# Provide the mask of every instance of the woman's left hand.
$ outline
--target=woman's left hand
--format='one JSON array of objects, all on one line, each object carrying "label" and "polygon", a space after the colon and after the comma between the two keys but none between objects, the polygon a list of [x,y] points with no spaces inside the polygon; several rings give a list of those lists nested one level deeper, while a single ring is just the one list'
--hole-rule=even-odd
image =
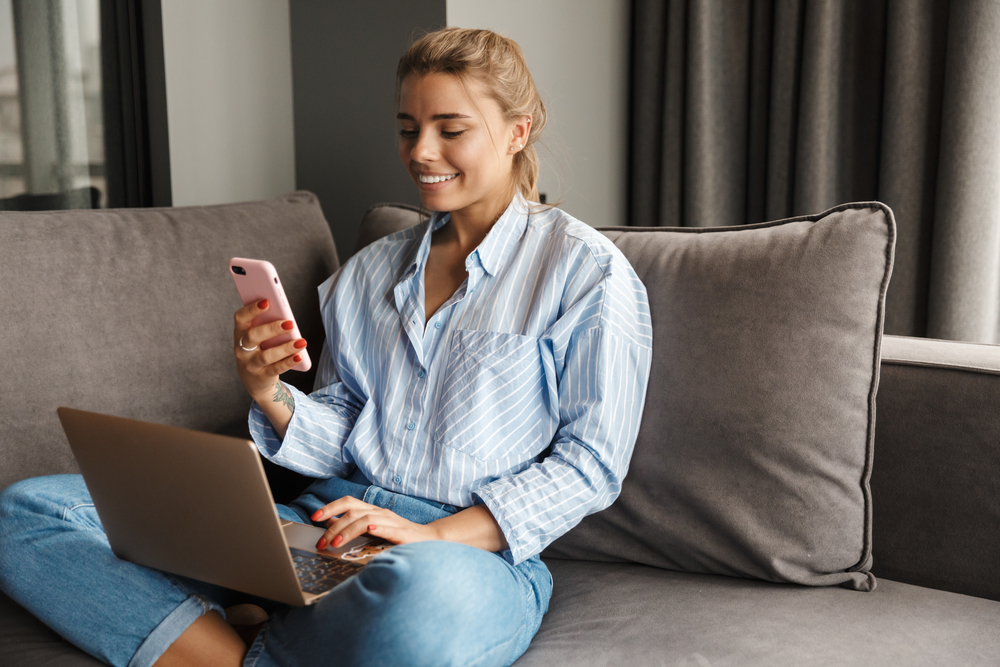
[{"label": "woman's left hand", "polygon": [[369,504],[350,496],[345,496],[326,505],[311,516],[313,522],[325,522],[327,529],[316,545],[317,550],[322,550],[328,547],[336,548],[366,533],[379,537],[396,544],[442,539],[433,524],[423,525],[411,522],[388,510]]}]

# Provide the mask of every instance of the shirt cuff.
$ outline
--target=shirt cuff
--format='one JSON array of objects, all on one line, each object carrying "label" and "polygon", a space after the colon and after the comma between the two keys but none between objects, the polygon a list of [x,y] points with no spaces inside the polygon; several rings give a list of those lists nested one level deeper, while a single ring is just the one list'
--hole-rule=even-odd
[{"label": "shirt cuff", "polygon": [[479,498],[487,507],[497,522],[508,543],[508,548],[497,552],[502,557],[513,567],[536,554],[523,554],[523,550],[518,543],[518,537],[514,528],[510,523],[504,510],[504,506],[495,490],[488,484],[473,491],[473,495]]},{"label": "shirt cuff", "polygon": [[[284,461],[281,451],[283,440],[277,433],[270,421],[257,402],[253,400],[248,419],[250,434],[262,456],[279,465],[287,465],[288,461]],[[297,417],[300,412],[299,408],[303,399],[307,399],[306,395],[292,385],[284,384],[286,388],[292,396],[295,407],[292,411],[292,417],[286,430],[285,439],[299,428],[299,421]]]}]

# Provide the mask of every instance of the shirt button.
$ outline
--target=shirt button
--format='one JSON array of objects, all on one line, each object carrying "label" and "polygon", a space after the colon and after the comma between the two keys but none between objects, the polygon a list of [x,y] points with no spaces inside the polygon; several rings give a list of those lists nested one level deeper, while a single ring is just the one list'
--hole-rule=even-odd
[{"label": "shirt button", "polygon": [[411,431],[415,429],[415,423],[411,422],[407,425],[407,430]]},{"label": "shirt button", "polygon": [[402,480],[401,476],[397,476],[399,475],[395,476],[393,480],[395,484],[400,484]]},{"label": "shirt button", "polygon": [[424,370],[420,370],[418,373],[418,377],[422,379],[423,378],[426,376],[426,372]]},{"label": "shirt button", "polygon": [[436,329],[441,329],[443,325],[442,324],[441,322],[436,322],[434,326],[435,326]]}]

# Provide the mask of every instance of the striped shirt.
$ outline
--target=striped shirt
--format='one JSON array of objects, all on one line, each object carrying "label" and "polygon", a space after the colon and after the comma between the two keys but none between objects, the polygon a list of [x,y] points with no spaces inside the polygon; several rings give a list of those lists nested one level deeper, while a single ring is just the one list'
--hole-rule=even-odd
[{"label": "striped shirt", "polygon": [[448,214],[435,213],[427,223],[385,237],[358,253],[318,289],[327,338],[318,366],[317,389],[307,396],[289,385],[296,406],[282,442],[256,404],[250,412],[250,429],[261,453],[273,462],[312,477],[348,477],[356,467],[376,486],[399,493],[463,507],[485,502],[510,544],[502,554],[513,565],[533,556],[587,515],[609,506],[619,494],[637,436],[651,361],[651,329],[646,290],[621,252],[602,234],[555,208],[531,214],[528,203],[518,195],[466,262],[467,281],[425,322],[424,273],[433,231],[450,222]]}]

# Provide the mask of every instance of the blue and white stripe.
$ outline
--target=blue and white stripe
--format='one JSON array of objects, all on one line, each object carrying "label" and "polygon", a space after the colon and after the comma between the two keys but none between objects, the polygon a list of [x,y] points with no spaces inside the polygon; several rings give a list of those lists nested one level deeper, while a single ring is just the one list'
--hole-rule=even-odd
[{"label": "blue and white stripe", "polygon": [[555,208],[533,213],[524,199],[515,199],[467,261],[468,279],[427,322],[424,317],[424,270],[433,231],[449,222],[448,214],[434,214],[428,223],[387,237],[361,251],[318,289],[328,338],[318,365],[317,390],[308,396],[289,386],[295,399],[295,411],[282,443],[256,404],[250,414],[251,431],[262,453],[274,462],[313,477],[350,476],[356,465],[377,487],[462,507],[485,502],[511,545],[503,555],[514,564],[534,555],[589,514],[609,506],[620,492],[639,427],[651,360],[651,327],[645,288],[618,249],[603,235]]}]

